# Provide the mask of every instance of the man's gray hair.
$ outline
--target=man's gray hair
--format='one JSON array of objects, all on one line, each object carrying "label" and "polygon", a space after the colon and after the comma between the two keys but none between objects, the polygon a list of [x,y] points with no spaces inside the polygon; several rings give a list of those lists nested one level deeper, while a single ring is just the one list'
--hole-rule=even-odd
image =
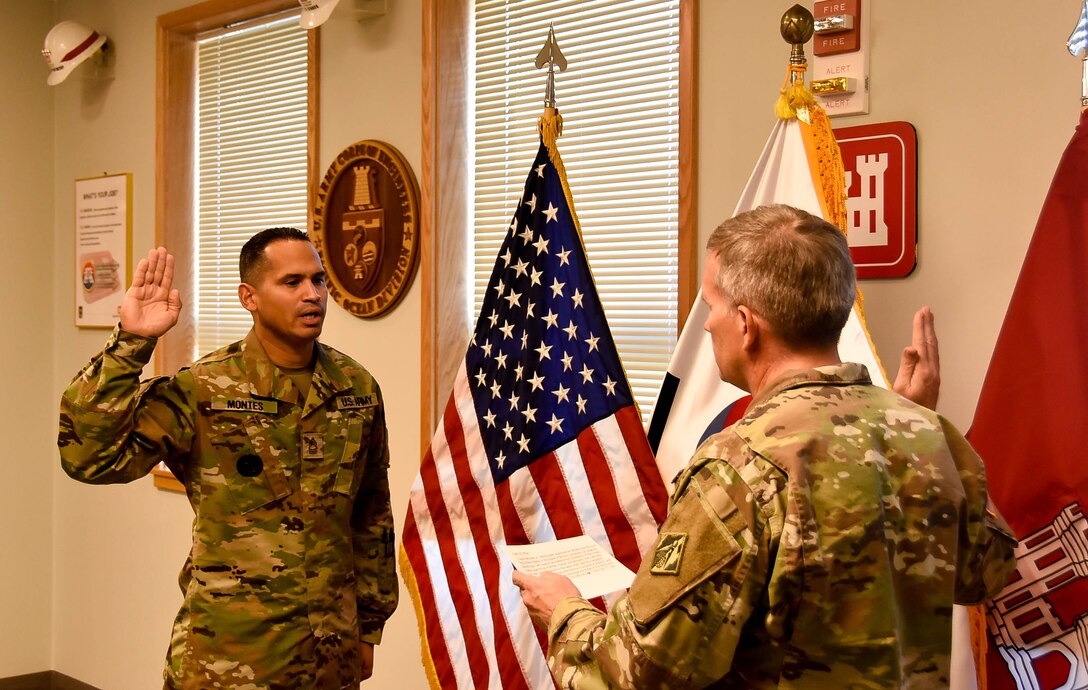
[{"label": "man's gray hair", "polygon": [[764,318],[787,345],[795,347],[824,346],[837,343],[841,331],[848,319],[856,297],[855,270],[844,233],[826,220],[787,205],[767,205],[738,215],[722,223],[711,235],[707,243],[708,252],[717,255],[719,266],[717,286],[722,296],[737,305],[745,305]]}]

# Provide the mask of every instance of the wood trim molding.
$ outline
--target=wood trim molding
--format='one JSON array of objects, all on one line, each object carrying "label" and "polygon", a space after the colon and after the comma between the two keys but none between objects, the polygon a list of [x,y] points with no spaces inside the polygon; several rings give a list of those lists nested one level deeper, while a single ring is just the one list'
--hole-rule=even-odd
[{"label": "wood trim molding", "polygon": [[679,206],[677,335],[682,331],[697,294],[701,271],[698,264],[697,183],[697,73],[697,0],[680,0],[679,109]]},{"label": "wood trim molding", "polygon": [[421,216],[421,261],[420,278],[422,286],[421,325],[421,449],[426,451],[464,353],[471,325],[463,304],[469,277],[459,268],[466,264],[469,248],[464,231],[469,219],[467,197],[468,183],[464,168],[468,150],[467,107],[469,20],[470,3],[463,0],[423,0],[422,145]]},{"label": "wood trim molding", "polygon": [[434,303],[436,296],[436,268],[434,257],[435,232],[434,227],[434,154],[435,142],[434,131],[436,99],[434,92],[434,83],[436,79],[436,49],[438,28],[436,0],[424,0],[421,7],[422,55],[421,86],[421,124],[420,219],[420,258],[419,281],[421,292],[421,401],[420,418],[421,458],[426,453],[435,416],[435,379],[434,368],[435,350],[432,346],[435,334]]},{"label": "wood trim molding", "polygon": [[[191,231],[195,221],[192,206],[194,192],[192,151],[194,144],[194,117],[192,105],[196,96],[192,77],[195,58],[194,31],[187,28],[188,24],[171,23],[164,20],[180,13],[160,16],[157,24],[156,145],[156,245],[169,247],[176,258],[174,283],[182,288],[183,300],[193,292],[186,287],[194,285],[194,267],[191,259],[195,254],[195,239]],[[157,343],[155,354],[155,372],[160,374],[173,372],[186,364],[193,345],[193,309],[182,309],[178,324]]]},{"label": "wood trim molding", "polygon": [[261,16],[298,7],[297,0],[207,0],[158,16],[158,25],[189,36],[235,23],[249,20]]},{"label": "wood trim molding", "polygon": [[318,27],[317,29],[308,31],[308,54],[309,76],[308,80],[307,165],[307,175],[309,182],[307,186],[308,207],[307,216],[307,232],[315,227],[315,210],[317,190],[323,175],[320,167],[319,150],[320,84],[320,41],[322,29]]},{"label": "wood trim molding", "polygon": [[[195,290],[195,286],[194,187],[193,147],[195,86],[194,82],[195,38],[201,32],[298,7],[297,0],[208,0],[157,17],[156,150],[156,193],[155,236],[157,245],[168,247],[175,258],[175,285],[181,289],[183,300]],[[154,369],[157,374],[171,374],[191,362],[195,325],[193,309],[183,309],[177,325],[158,342],[155,353]],[[308,173],[309,181],[309,219],[312,223],[314,187],[317,181],[318,93],[318,30],[309,32],[310,67]]]}]

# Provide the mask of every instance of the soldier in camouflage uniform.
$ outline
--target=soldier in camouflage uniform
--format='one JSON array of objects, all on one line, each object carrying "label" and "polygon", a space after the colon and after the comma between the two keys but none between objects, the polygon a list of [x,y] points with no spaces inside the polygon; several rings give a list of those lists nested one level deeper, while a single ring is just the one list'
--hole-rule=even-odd
[{"label": "soldier in camouflage uniform", "polygon": [[98,483],[132,482],[163,461],[183,484],[194,511],[193,546],[179,578],[185,600],[175,622],[164,675],[166,688],[315,689],[354,688],[372,672],[373,650],[399,597],[393,557],[393,528],[387,474],[389,459],[383,401],[377,384],[366,370],[347,356],[317,342],[327,303],[325,271],[305,233],[287,227],[260,232],[242,249],[240,299],[253,316],[254,327],[246,338],[208,355],[174,376],[138,381],[159,337],[176,323],[182,302],[172,288],[173,258],[160,247],[142,260],[122,305],[120,323],[105,347],[76,377],[62,396],[59,443],[64,471],[81,482]]},{"label": "soldier in camouflage uniform", "polygon": [[[930,410],[872,384],[863,365],[839,362],[836,343],[855,299],[854,271],[843,233],[826,222],[788,206],[762,207],[725,222],[711,236],[701,292],[711,310],[706,322],[721,378],[753,393],[746,417],[706,441],[677,480],[670,510],[654,553],[647,555],[628,593],[606,615],[578,596],[570,581],[555,574],[514,576],[532,617],[549,633],[548,663],[560,688],[601,689],[762,688],[844,690],[949,687],[952,603],[976,604],[1000,590],[1014,566],[1014,538],[987,499],[984,464],[947,420]],[[917,352],[933,337],[931,313],[923,309],[915,318],[915,348],[909,348],[895,388],[935,405],[936,383],[911,381],[911,364],[937,355]]]}]

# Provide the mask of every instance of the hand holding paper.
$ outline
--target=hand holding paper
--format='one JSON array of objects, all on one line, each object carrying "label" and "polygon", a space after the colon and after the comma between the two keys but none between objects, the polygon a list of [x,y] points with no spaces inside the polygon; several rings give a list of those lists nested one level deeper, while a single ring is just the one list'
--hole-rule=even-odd
[{"label": "hand holding paper", "polygon": [[545,572],[538,576],[525,574],[515,569],[512,581],[521,592],[522,601],[535,625],[548,633],[551,618],[558,603],[568,597],[580,596],[578,590],[568,577],[551,572]]},{"label": "hand holding paper", "polygon": [[551,542],[519,546],[505,545],[505,551],[516,569],[513,575],[513,582],[521,591],[523,602],[536,625],[547,632],[554,608],[565,598],[575,596],[590,598],[625,589],[631,585],[635,575],[589,537],[585,535]]},{"label": "hand holding paper", "polygon": [[578,591],[578,596],[590,598],[629,588],[636,574],[618,561],[588,536],[582,536],[543,543],[518,546],[505,545],[505,551],[516,569],[531,575],[539,575],[545,572],[554,572],[569,578]]}]

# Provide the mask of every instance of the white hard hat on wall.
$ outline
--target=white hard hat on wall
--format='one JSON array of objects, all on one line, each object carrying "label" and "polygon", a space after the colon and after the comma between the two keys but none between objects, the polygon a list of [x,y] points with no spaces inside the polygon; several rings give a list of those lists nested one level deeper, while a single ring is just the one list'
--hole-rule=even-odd
[{"label": "white hard hat on wall", "polygon": [[46,36],[42,54],[51,70],[47,80],[48,85],[56,85],[64,81],[72,70],[100,49],[107,40],[105,36],[77,22],[65,20],[55,25]]},{"label": "white hard hat on wall", "polygon": [[302,8],[300,19],[300,24],[303,28],[310,29],[316,28],[327,20],[340,0],[298,0]]}]

